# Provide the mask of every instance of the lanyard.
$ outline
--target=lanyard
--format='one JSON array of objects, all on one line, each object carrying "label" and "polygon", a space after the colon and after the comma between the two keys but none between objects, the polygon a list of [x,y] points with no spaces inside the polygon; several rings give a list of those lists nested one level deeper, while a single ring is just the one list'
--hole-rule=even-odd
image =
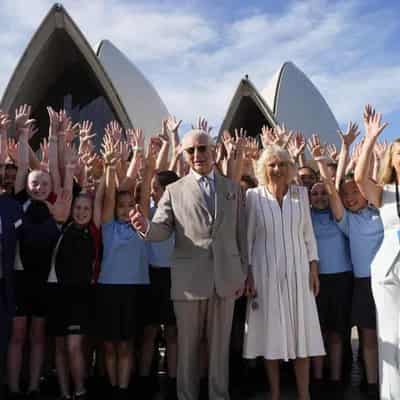
[{"label": "lanyard", "polygon": [[400,202],[399,189],[399,185],[396,181],[396,199],[397,213],[400,220]]}]

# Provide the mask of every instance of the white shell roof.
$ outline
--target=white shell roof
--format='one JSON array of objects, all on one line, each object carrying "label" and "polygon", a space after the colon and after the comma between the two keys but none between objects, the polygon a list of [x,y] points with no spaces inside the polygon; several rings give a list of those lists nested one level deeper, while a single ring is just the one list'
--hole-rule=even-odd
[{"label": "white shell roof", "polygon": [[146,136],[152,135],[160,130],[162,119],[168,117],[168,111],[160,97],[152,85],[127,57],[108,40],[104,40],[100,44],[97,51],[97,55],[102,65],[116,90],[133,126],[142,128]]},{"label": "white shell roof", "polygon": [[272,78],[267,86],[262,92],[263,97],[273,112],[277,123],[284,124],[287,128],[299,130],[307,136],[317,132],[320,135],[323,142],[338,143],[338,139],[337,130],[339,130],[339,126],[331,110],[322,95],[307,76],[291,62],[286,62],[282,66]]}]

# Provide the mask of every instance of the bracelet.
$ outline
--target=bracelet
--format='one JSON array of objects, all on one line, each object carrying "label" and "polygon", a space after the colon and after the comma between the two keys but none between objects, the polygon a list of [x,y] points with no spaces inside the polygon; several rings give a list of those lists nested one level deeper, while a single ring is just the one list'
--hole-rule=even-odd
[{"label": "bracelet", "polygon": [[137,152],[142,151],[143,151],[143,148],[139,146],[133,146],[132,149],[134,151],[139,151]]}]

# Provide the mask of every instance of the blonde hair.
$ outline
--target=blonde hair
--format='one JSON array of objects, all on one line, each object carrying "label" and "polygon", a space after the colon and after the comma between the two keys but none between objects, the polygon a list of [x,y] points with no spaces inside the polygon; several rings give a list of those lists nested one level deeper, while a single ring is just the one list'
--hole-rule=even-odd
[{"label": "blonde hair", "polygon": [[390,145],[386,151],[380,169],[379,178],[379,182],[382,184],[390,184],[396,182],[396,173],[393,167],[392,162],[392,157],[395,145],[400,145],[400,138],[398,138],[392,143]]},{"label": "blonde hair", "polygon": [[288,180],[288,184],[293,180],[295,173],[295,168],[292,161],[288,151],[277,145],[274,144],[266,146],[257,162],[256,167],[256,176],[260,185],[267,185],[268,181],[266,174],[267,162],[271,157],[276,156],[281,160],[287,162],[289,167]]}]

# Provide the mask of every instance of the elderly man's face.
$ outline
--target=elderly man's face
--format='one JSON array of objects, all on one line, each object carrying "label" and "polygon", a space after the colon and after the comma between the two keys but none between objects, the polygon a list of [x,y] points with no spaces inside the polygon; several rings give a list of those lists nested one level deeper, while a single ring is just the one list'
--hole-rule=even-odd
[{"label": "elderly man's face", "polygon": [[214,163],[214,155],[213,148],[207,139],[204,135],[199,135],[193,137],[186,141],[185,146],[185,151],[187,160],[191,168],[196,172],[201,175],[208,175],[211,171],[213,167]]}]

